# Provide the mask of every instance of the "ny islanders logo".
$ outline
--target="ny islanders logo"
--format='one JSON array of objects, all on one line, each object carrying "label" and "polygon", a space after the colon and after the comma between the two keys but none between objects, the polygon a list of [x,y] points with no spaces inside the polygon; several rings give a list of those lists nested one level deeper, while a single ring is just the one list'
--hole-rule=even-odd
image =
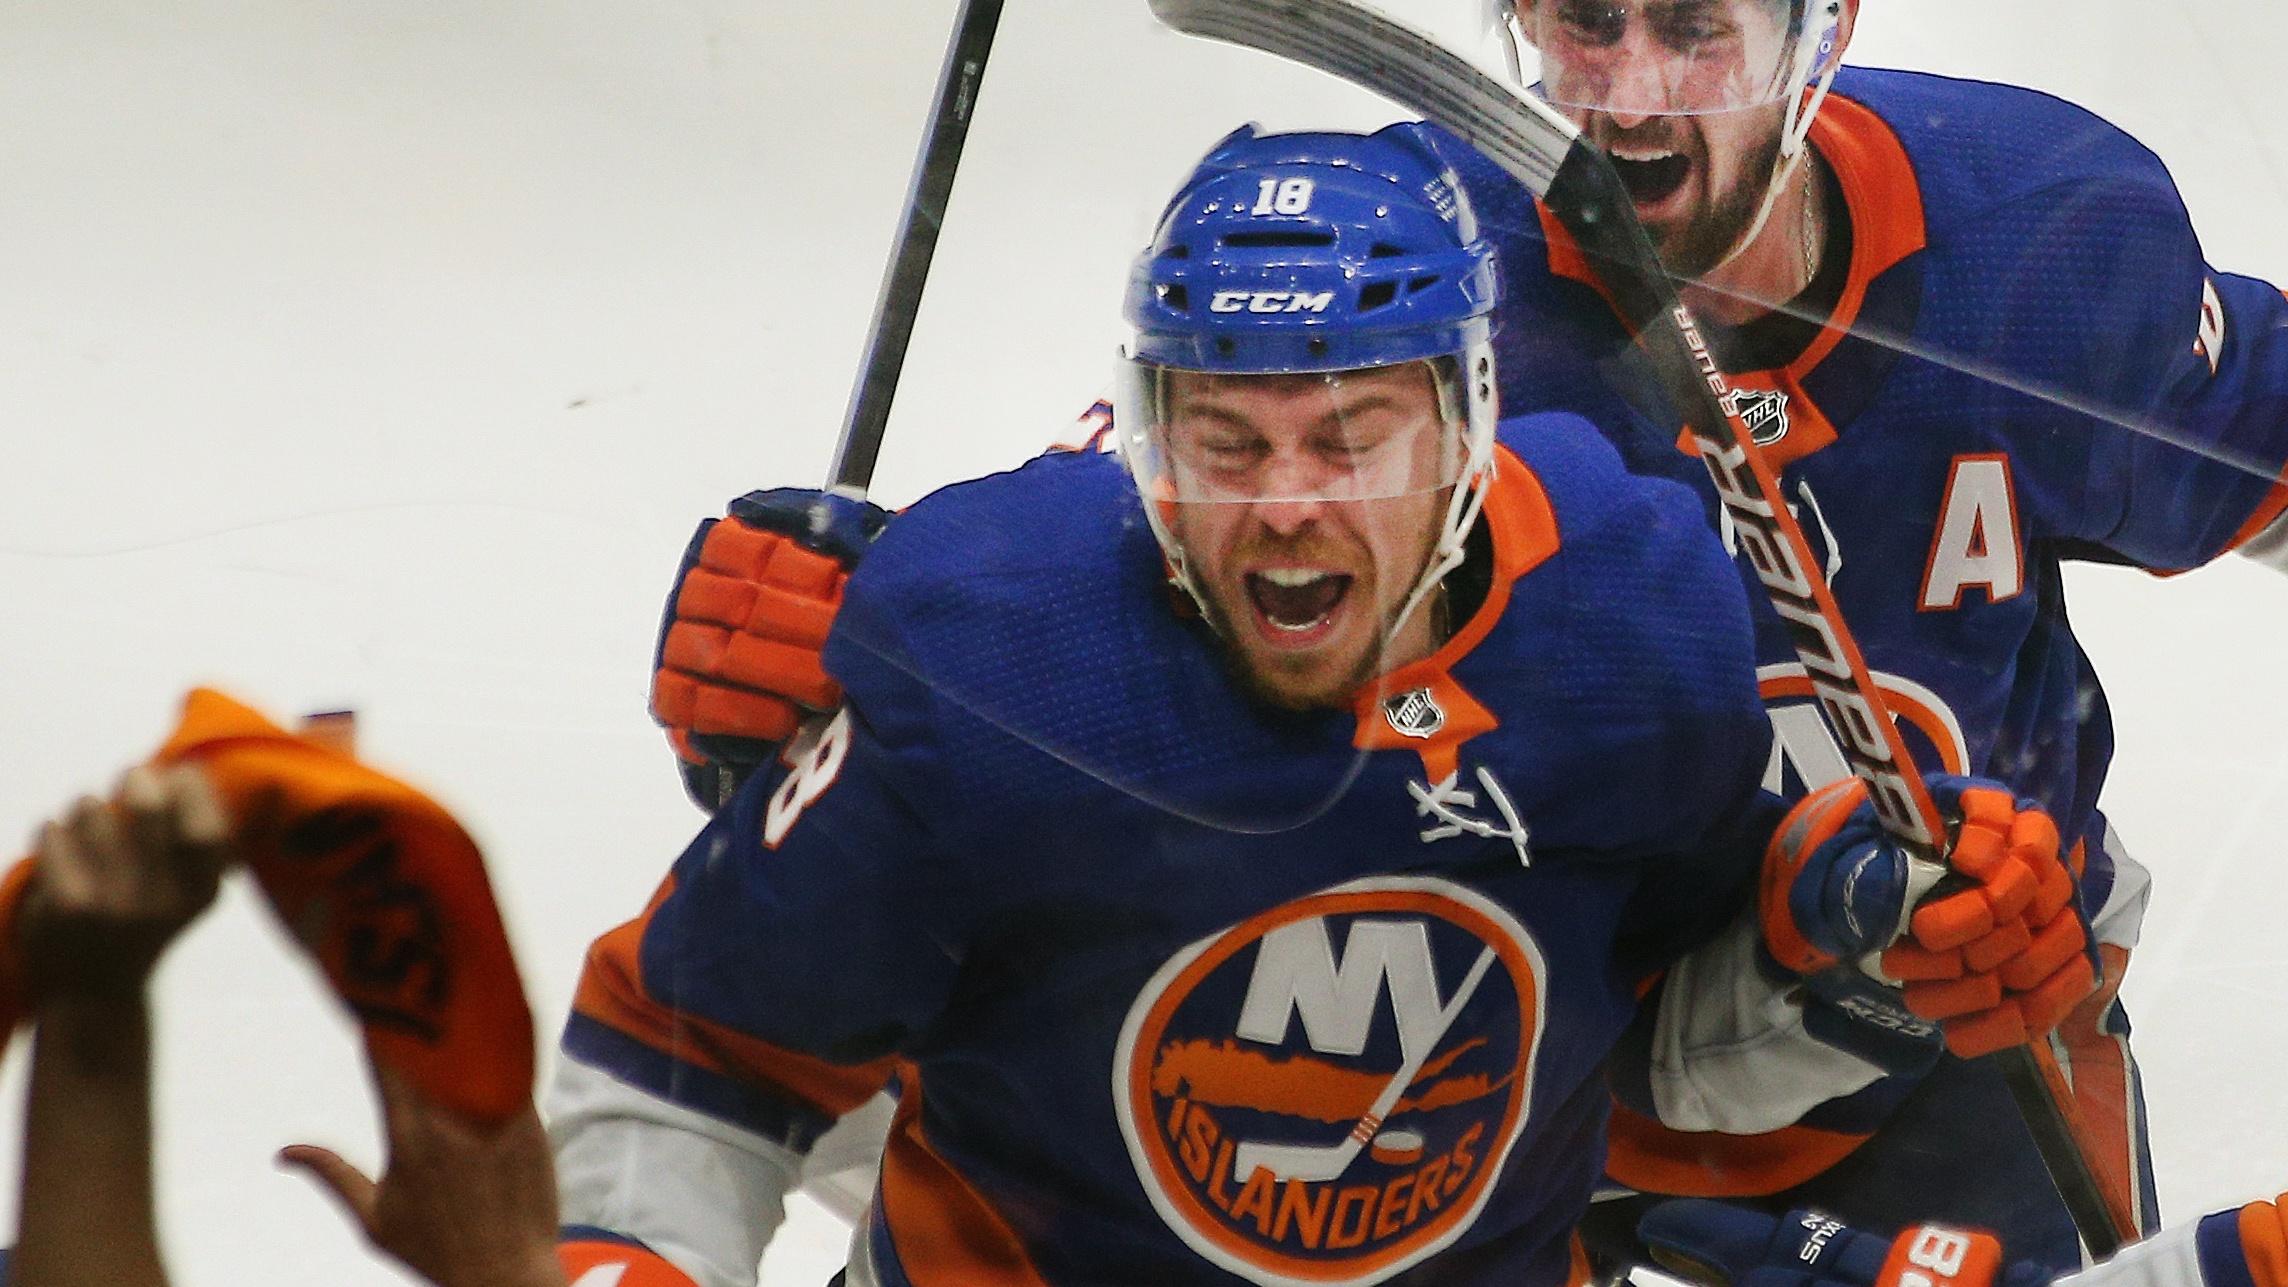
[{"label": "ny islanders logo", "polygon": [[1476,1221],[1525,1122],[1542,1019],[1543,962],[1536,942],[1505,909],[1466,887],[1435,878],[1383,877],[1358,881],[1288,903],[1182,949],[1157,972],[1129,1009],[1113,1067],[1113,1091],[1133,1165],[1160,1216],[1197,1253],[1235,1275],[1262,1284],[1349,1284],[1380,1280],[1449,1245]]}]

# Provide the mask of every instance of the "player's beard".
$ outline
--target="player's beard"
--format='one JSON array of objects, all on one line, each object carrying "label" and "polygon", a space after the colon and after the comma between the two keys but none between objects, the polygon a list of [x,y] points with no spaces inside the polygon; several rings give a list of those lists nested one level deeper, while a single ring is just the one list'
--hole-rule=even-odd
[{"label": "player's beard", "polygon": [[1702,160],[1708,171],[1709,196],[1704,209],[1682,223],[1665,230],[1652,230],[1656,248],[1664,264],[1674,276],[1697,279],[1707,276],[1746,247],[1742,244],[1762,211],[1776,173],[1781,143],[1777,133],[1761,139],[1742,162],[1742,167],[1721,190],[1717,190],[1713,160]]},{"label": "player's beard", "polygon": [[1777,173],[1784,116],[1764,107],[1698,117],[1657,117],[1622,130],[1608,114],[1592,113],[1581,122],[1591,141],[1604,148],[1634,151],[1665,148],[1690,158],[1692,172],[1684,182],[1699,186],[1698,204],[1680,217],[1648,215],[1640,204],[1639,213],[1665,267],[1678,278],[1706,278],[1745,248],[1742,242],[1758,220]]},{"label": "player's beard", "polygon": [[[1356,664],[1340,676],[1307,689],[1279,686],[1272,674],[1257,666],[1236,643],[1224,648],[1226,669],[1238,686],[1254,703],[1292,713],[1346,706],[1348,697],[1371,680],[1380,670],[1379,660],[1385,655],[1390,623],[1386,618],[1378,632],[1376,642],[1363,650]],[[1213,627],[1227,640],[1234,640],[1236,625],[1220,602],[1212,600],[1203,608]]]},{"label": "player's beard", "polygon": [[[1268,554],[1284,555],[1300,564],[1345,567],[1353,579],[1340,612],[1370,612],[1374,616],[1370,633],[1348,664],[1328,667],[1305,683],[1286,665],[1291,659],[1251,641],[1253,605],[1246,601],[1246,586],[1228,575],[1211,575],[1203,586],[1201,612],[1225,642],[1225,665],[1237,684],[1255,701],[1280,710],[1299,711],[1347,707],[1360,689],[1386,670],[1416,658],[1394,656],[1394,644],[1407,621],[1400,620],[1407,596],[1381,576],[1386,562],[1411,569],[1401,583],[1410,590],[1433,555],[1436,531],[1426,531],[1415,549],[1374,552],[1362,546],[1348,558],[1325,557],[1324,538],[1306,538],[1295,543],[1255,535],[1227,553],[1220,566],[1227,568],[1247,566]],[[1445,490],[1435,497],[1441,514]]]}]

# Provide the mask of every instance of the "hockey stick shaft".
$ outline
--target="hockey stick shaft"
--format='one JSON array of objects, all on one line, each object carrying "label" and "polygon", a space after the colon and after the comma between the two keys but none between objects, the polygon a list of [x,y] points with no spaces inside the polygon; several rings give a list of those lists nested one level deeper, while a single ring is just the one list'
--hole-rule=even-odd
[{"label": "hockey stick shaft", "polygon": [[[1651,247],[1633,218],[1612,217],[1631,202],[1603,156],[1594,165],[1562,171],[1544,201],[1593,258],[1626,317],[1632,320],[1674,405],[1685,408],[1689,429],[1751,562],[1809,675],[1822,710],[1888,830],[1930,858],[1945,829],[1795,518],[1784,502],[1776,477],[1735,411],[1728,382],[1664,274],[1642,269]],[[2070,1218],[2093,1255],[2103,1259],[2140,1234],[2133,1216],[2099,1183],[2074,1124],[2071,1086],[2046,1045],[2030,1043],[1992,1054]],[[1642,248],[1620,244],[1624,238],[1643,243]]]},{"label": "hockey stick shaft", "polygon": [[[862,365],[854,383],[826,480],[829,490],[862,498],[870,486],[893,401],[1003,6],[1003,0],[965,0],[955,24],[908,189],[894,248],[880,284]],[[727,804],[745,779],[746,771],[726,762],[712,762],[716,807]],[[811,508],[811,522],[822,532],[832,521],[831,511],[823,497]]]},{"label": "hockey stick shaft", "polygon": [[914,167],[894,251],[882,279],[863,363],[853,388],[829,475],[830,487],[862,495],[871,483],[884,433],[1002,9],[1004,0],[964,0],[942,69],[923,144]]},{"label": "hockey stick shaft", "polygon": [[[1650,358],[1671,404],[1682,414],[1750,561],[1788,632],[1853,772],[1866,782],[1880,821],[1921,861],[1939,860],[1945,826],[1771,470],[1740,417],[1729,381],[1663,269],[1609,160],[1549,106],[1510,90],[1435,41],[1348,0],[1149,0],[1157,17],[1177,30],[1248,46],[1318,68],[1397,101],[1476,147],[1542,200],[1597,264],[1621,314]],[[2070,1088],[2046,1048],[2022,1046],[1996,1056],[2060,1196],[2092,1253],[2104,1256],[2138,1233],[2132,1219],[2107,1198],[2072,1127]]]}]

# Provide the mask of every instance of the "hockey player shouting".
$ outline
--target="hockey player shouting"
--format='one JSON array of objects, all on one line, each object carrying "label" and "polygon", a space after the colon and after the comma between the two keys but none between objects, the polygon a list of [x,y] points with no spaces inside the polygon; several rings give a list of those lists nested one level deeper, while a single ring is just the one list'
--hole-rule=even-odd
[{"label": "hockey player shouting", "polygon": [[[2084,893],[2107,958],[2105,984],[2058,1032],[2098,1177],[2142,1227],[2153,1223],[2142,1114],[2115,991],[2144,906],[2145,882],[2096,807],[2113,739],[2103,692],[2065,617],[2060,563],[2079,558],[2172,571],[2275,543],[2288,441],[2288,347],[2278,342],[2283,298],[2271,285],[2209,271],[2170,178],[2149,151],[2089,113],[2028,90],[1905,73],[1836,68],[1858,13],[1858,0],[1739,0],[1671,5],[1529,0],[1504,13],[1521,45],[1540,54],[1541,90],[1614,155],[1642,219],[1703,317],[1730,322],[1716,348],[1831,577],[1841,607],[1924,763],[2003,777],[2046,805],[2085,858]],[[1768,1197],[1770,1210],[1808,1204],[1881,1229],[1924,1218],[1978,1224],[2058,1271],[2080,1264],[2079,1247],[1992,1068],[1948,1057],[1900,1104],[1896,1082],[1825,1107],[1787,1139],[1677,1138],[1626,1112],[1614,1130],[1614,1175],[1644,1188]],[[1601,356],[1627,351],[1592,267],[1559,231],[1505,241],[1504,405],[1572,406],[1604,426],[1629,423],[1636,380],[1593,380]],[[1831,743],[1801,708],[1803,684],[1775,618],[1758,611],[1760,672],[1781,736],[1772,786],[1807,790],[1838,771]],[[1700,465],[1672,448],[1674,416],[1641,408],[1621,445],[1633,468],[1702,483]],[[1466,175],[1494,223],[1534,223],[1518,189],[1486,166]]]},{"label": "hockey player shouting", "polygon": [[[2117,989],[2147,886],[2096,808],[2113,737],[2104,695],[2064,613],[2060,564],[2078,558],[2171,571],[2283,547],[2288,374],[2276,289],[2208,269],[2171,181],[2152,154],[2092,115],[2031,90],[1838,66],[1858,14],[1858,0],[1522,0],[1497,16],[1539,65],[1540,89],[1612,153],[1669,268],[1683,277],[1762,441],[1910,744],[1927,765],[2003,776],[2049,807],[2085,868],[2084,906],[2104,944],[2105,981],[2058,1031],[2097,1173],[2134,1224],[2153,1223],[2142,1117]],[[1876,1080],[1775,1137],[1669,1133],[1656,1120],[1689,1121],[1682,1105],[1638,1102],[1617,1115],[1613,1174],[1652,1191],[1756,1197],[1775,1211],[1812,1203],[1877,1228],[1937,1218],[2001,1229],[2014,1249],[2063,1270],[2081,1262],[2079,1242],[1993,1069],[1946,1055],[1925,1078]],[[1449,139],[1444,144],[1499,246],[1504,292],[1498,338],[1505,409],[1575,409],[1606,432],[1632,469],[1710,490],[1657,396],[1587,259],[1506,175]],[[786,559],[742,588],[685,580],[654,703],[689,763],[751,762],[792,727],[793,704],[830,707],[833,688],[809,656],[832,612],[834,565]],[[1779,736],[1767,784],[1794,795],[1840,778],[1844,762],[1809,707],[1809,686],[1776,619],[1757,602],[1759,678]],[[792,530],[785,504],[759,496],[733,510],[754,524]]]},{"label": "hockey player shouting", "polygon": [[[1063,453],[926,498],[889,525],[857,571],[826,657],[848,700],[744,786],[686,851],[648,909],[591,950],[550,1107],[567,1220],[586,1238],[573,1254],[724,1287],[747,1283],[806,1144],[896,1073],[902,1090],[875,1202],[853,1245],[851,1284],[1408,1281],[1554,1287],[1580,1271],[1571,1236],[1599,1171],[1606,1057],[1632,1019],[1643,979],[1697,946],[1694,968],[1672,976],[1656,1039],[1711,1058],[1685,1068],[1698,1100],[1744,1129],[1780,1125],[1849,1061],[1800,1032],[1762,969],[1750,899],[1779,806],[1757,787],[1768,755],[1743,591],[1687,490],[1628,475],[1597,433],[1568,415],[1494,423],[1492,249],[1425,131],[1401,125],[1374,136],[1234,134],[1178,193],[1131,279],[1120,452]],[[1842,796],[1821,798],[1771,844],[1767,929],[1845,959],[1891,945],[1915,899],[1900,856]],[[2000,860],[1990,882],[1928,903],[2073,925],[2067,880],[2043,816],[1965,792],[1965,814]],[[2025,1014],[2086,965],[2077,956],[1993,1003]],[[808,566],[793,543],[755,533],[748,553]],[[1916,918],[1913,947],[1951,951]],[[2020,978],[2024,937],[1994,974]]]}]

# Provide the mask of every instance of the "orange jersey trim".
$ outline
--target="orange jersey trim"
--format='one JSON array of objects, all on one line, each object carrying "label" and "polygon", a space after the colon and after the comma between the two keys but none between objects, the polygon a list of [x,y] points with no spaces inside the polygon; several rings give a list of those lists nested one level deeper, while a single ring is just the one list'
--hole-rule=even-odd
[{"label": "orange jersey trim", "polygon": [[[1896,133],[1870,109],[1842,95],[1831,95],[1811,126],[1810,145],[1835,173],[1853,234],[1851,258],[1842,295],[1820,333],[1797,359],[1781,370],[1729,373],[1736,388],[1789,394],[1791,431],[1764,451],[1765,460],[1777,471],[1835,441],[1835,429],[1801,389],[1798,383],[1832,353],[1859,316],[1873,281],[1928,244],[1923,199],[1913,165]],[[1595,273],[1577,242],[1544,206],[1538,206],[1551,274],[1590,286],[1613,308],[1612,292]],[[1678,446],[1685,454],[1695,454],[1689,431],[1679,435]],[[2288,488],[2283,488],[2282,509],[2288,509]]]},{"label": "orange jersey trim", "polygon": [[1848,1134],[1797,1125],[1754,1136],[1676,1131],[1616,1101],[1607,1129],[1607,1174],[1620,1183],[1642,1192],[1676,1196],[1727,1197],[1763,1196],[1783,1191],[1813,1178],[1844,1159],[1869,1137],[1863,1134]]},{"label": "orange jersey trim", "polygon": [[0,1050],[4,1050],[14,1029],[26,1018],[25,971],[19,934],[21,910],[35,869],[33,857],[20,860],[0,878]]},{"label": "orange jersey trim", "polygon": [[1621,310],[1610,289],[1590,265],[1585,253],[1570,232],[1546,205],[1537,199],[1535,208],[1540,221],[1547,249],[1548,268],[1552,275],[1586,285],[1595,291],[1617,315]]},{"label": "orange jersey trim", "polygon": [[918,1071],[909,1065],[902,1070],[903,1088],[884,1152],[880,1183],[882,1213],[904,1274],[919,1287],[988,1284],[998,1287],[1048,1287],[1014,1230],[986,1196],[930,1146],[921,1123],[923,1089]]},{"label": "orange jersey trim", "polygon": [[1566,1287],[1587,1287],[1594,1277],[1592,1266],[1584,1242],[1577,1231],[1569,1240],[1569,1260]]},{"label": "orange jersey trim", "polygon": [[558,1262],[563,1269],[568,1283],[580,1283],[590,1271],[616,1269],[621,1272],[602,1276],[618,1287],[697,1287],[695,1281],[662,1257],[644,1247],[623,1243],[584,1240],[558,1244]]},{"label": "orange jersey trim", "polygon": [[[1557,552],[1561,543],[1553,508],[1539,477],[1508,446],[1495,445],[1493,478],[1488,482],[1479,521],[1487,526],[1495,564],[1486,598],[1473,616],[1429,656],[1384,674],[1364,685],[1352,699],[1357,719],[1354,746],[1365,751],[1411,748],[1419,751],[1432,781],[1441,781],[1457,772],[1460,747],[1467,741],[1498,726],[1498,719],[1454,680],[1450,669],[1484,640],[1505,612],[1514,584]],[[1448,716],[1443,726],[1428,740],[1399,733],[1382,714],[1383,699],[1427,688]]]},{"label": "orange jersey trim", "polygon": [[2126,970],[2130,951],[2107,943],[2099,948],[2103,971],[2098,989],[2079,1003],[2057,1030],[2053,1040],[2063,1048],[2072,1090],[2071,1126],[2117,1224],[2133,1237],[2143,1233],[2149,1213],[2142,1209],[2134,1115],[2137,1109],[2130,1091],[2130,1056],[2126,1039],[2103,1031],[2103,1018],[2114,1001]]},{"label": "orange jersey trim", "polygon": [[1853,235],[1853,249],[1844,291],[1820,335],[1784,373],[1799,380],[1827,357],[1857,320],[1872,281],[1927,245],[1923,199],[1912,163],[1896,133],[1870,109],[1841,95],[1831,95],[1811,126],[1810,144],[1836,174]]},{"label": "orange jersey trim", "polygon": [[2251,1278],[2257,1287],[2288,1287],[2288,1215],[2284,1215],[2276,1201],[2249,1203],[2240,1209],[2236,1222],[2240,1245]]},{"label": "orange jersey trim", "polygon": [[[2257,508],[2227,543],[2224,552],[2232,552],[2257,536],[2288,510],[2288,470],[2283,470],[2282,474]],[[2283,295],[2288,297],[2288,290],[2283,290]]]},{"label": "orange jersey trim", "polygon": [[[1800,378],[1828,355],[1857,318],[1872,281],[1928,245],[1923,200],[1913,165],[1896,133],[1871,110],[1840,94],[1831,95],[1810,128],[1810,144],[1836,175],[1853,235],[1853,249],[1844,291],[1821,336],[1785,372]],[[1537,203],[1552,274],[1590,286],[1611,304],[1614,299],[1573,237],[1545,206]]]},{"label": "orange jersey trim", "polygon": [[2280,477],[2257,508],[2228,541],[2223,552],[2229,553],[2238,549],[2257,536],[2288,511],[2288,469]]},{"label": "orange jersey trim", "polygon": [[638,918],[603,935],[591,946],[574,1001],[574,1011],[676,1060],[719,1075],[778,1087],[824,1114],[839,1118],[865,1102],[886,1083],[897,1062],[889,1057],[857,1065],[838,1065],[769,1043],[662,1005],[651,998],[642,983],[639,950],[651,917],[675,886],[670,876]]},{"label": "orange jersey trim", "polygon": [[[1733,389],[1743,393],[1779,393],[1786,401],[1788,427],[1784,435],[1771,444],[1760,446],[1760,452],[1774,469],[1780,469],[1833,443],[1838,435],[1832,423],[1802,389],[1796,377],[1785,371],[1760,371],[1747,373],[1732,380]],[[1680,430],[1677,442],[1678,452],[1689,456],[1699,454],[1691,427],[1687,426]]]}]

